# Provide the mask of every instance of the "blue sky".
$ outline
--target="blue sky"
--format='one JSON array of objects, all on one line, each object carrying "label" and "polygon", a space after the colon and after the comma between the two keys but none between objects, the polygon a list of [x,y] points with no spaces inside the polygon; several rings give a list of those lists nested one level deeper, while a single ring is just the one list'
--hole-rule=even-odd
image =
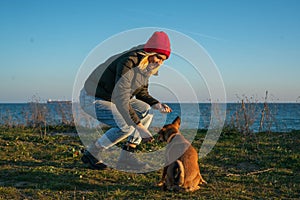
[{"label": "blue sky", "polygon": [[[147,2],[137,1],[100,1],[34,0],[0,0],[0,7],[0,53],[0,81],[0,102],[27,102],[35,95],[43,100],[50,99],[71,99],[74,81],[80,66],[92,49],[108,38],[123,31],[145,27],[159,27],[173,30],[183,33],[202,45],[218,67],[224,82],[228,101],[234,102],[244,95],[249,97],[253,96],[259,100],[263,99],[266,89],[270,95],[270,101],[295,102],[300,97],[300,1],[294,0],[240,0],[180,1],[151,1]],[[199,100],[209,99],[203,91],[203,97]],[[161,98],[167,102],[168,98],[161,94]]]}]

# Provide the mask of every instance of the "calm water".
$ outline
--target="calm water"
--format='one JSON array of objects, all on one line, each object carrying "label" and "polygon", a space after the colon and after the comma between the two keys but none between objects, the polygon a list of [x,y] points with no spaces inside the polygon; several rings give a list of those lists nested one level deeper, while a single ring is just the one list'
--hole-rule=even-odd
[{"label": "calm water", "polygon": [[[72,105],[63,103],[38,104],[26,103],[21,104],[0,104],[0,124],[8,124],[12,125],[29,124],[40,117],[39,114],[46,119],[47,123],[53,125],[72,121]],[[182,128],[196,128],[205,129],[209,127],[212,110],[212,105],[207,103],[193,104],[187,104],[169,103],[168,105],[172,108],[173,112],[167,115],[154,112],[154,118],[151,126],[160,127],[166,123],[170,123],[177,116],[181,116],[182,122]],[[268,105],[268,110],[265,110],[264,120],[262,126],[263,130],[268,130],[282,132],[294,130],[300,130],[300,103],[272,103]],[[242,109],[241,104],[234,103],[226,104],[226,117],[225,124],[234,124],[243,126],[245,123],[245,115],[250,126],[250,129],[256,132],[259,130],[262,116],[262,112],[264,109],[264,105],[259,103],[251,104],[246,104],[246,113]],[[216,110],[222,110],[222,106],[218,106],[213,108]],[[216,118],[221,117],[217,115]]]},{"label": "calm water", "polygon": [[[262,103],[246,104],[246,114],[242,109],[241,104],[235,103],[226,104],[226,112],[225,125],[233,124],[243,126],[245,125],[245,114],[251,130],[255,132],[259,131],[261,126],[262,130],[269,130],[273,131],[284,132],[294,130],[300,130],[300,103],[272,103],[268,104],[268,110],[264,109],[264,104]],[[216,113],[223,108],[222,105],[214,107],[213,109],[218,111],[212,111],[212,105],[207,103],[200,104],[194,105],[196,104],[168,104],[174,111],[166,117],[161,117],[161,115],[154,116],[153,125],[159,124],[160,126],[160,121],[165,121],[169,124],[176,116],[180,116],[183,118],[184,122],[183,126],[186,128],[194,128],[207,129],[209,126],[211,118],[211,113],[215,112]],[[262,126],[260,124],[262,117],[262,111],[264,110],[264,115]],[[218,119],[218,115],[214,118]]]}]

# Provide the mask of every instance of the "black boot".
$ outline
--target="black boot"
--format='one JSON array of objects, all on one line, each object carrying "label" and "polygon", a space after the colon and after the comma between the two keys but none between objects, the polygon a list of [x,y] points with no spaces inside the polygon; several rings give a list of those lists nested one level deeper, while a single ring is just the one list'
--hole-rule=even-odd
[{"label": "black boot", "polygon": [[136,152],[136,148],[131,147],[127,145],[124,145],[119,158],[117,165],[117,169],[122,170],[144,170],[152,168],[146,163],[139,160],[134,153]]},{"label": "black boot", "polygon": [[[82,162],[86,164],[90,164],[88,165],[93,169],[99,170],[103,170],[107,168],[107,164],[106,166],[101,160],[99,155],[101,150],[103,150],[97,147],[96,146],[94,142],[88,149],[89,150],[84,150],[83,155],[81,158]],[[97,158],[94,157],[96,156]]]}]

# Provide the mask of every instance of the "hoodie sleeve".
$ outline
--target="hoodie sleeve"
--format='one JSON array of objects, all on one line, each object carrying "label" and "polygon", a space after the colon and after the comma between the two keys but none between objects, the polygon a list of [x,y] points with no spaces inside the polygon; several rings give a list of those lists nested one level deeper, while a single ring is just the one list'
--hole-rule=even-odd
[{"label": "hoodie sleeve", "polygon": [[151,96],[148,91],[148,84],[144,86],[143,86],[139,93],[136,94],[136,98],[145,102],[151,106],[157,103],[159,103],[159,101]]},{"label": "hoodie sleeve", "polygon": [[140,120],[138,116],[134,110],[129,103],[130,101],[132,89],[132,83],[134,76],[134,72],[133,67],[135,66],[135,62],[131,59],[128,57],[126,57],[120,61],[117,65],[116,78],[116,82],[114,90],[112,96],[112,101],[116,106],[121,115],[128,125],[130,125],[134,126],[139,123],[140,123]]}]

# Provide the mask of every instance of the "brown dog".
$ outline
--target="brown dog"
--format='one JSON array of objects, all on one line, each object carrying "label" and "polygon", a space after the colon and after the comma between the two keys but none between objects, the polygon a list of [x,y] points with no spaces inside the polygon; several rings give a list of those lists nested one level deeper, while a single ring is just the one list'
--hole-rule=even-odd
[{"label": "brown dog", "polygon": [[159,134],[158,139],[160,141],[164,141],[168,143],[166,151],[166,166],[163,171],[162,180],[158,184],[158,186],[163,186],[163,190],[182,190],[190,192],[200,189],[199,184],[207,183],[201,176],[199,167],[198,162],[198,156],[197,152],[193,146],[184,137],[179,131],[180,125],[180,117],[177,117],[172,123],[164,126],[158,133]]}]

